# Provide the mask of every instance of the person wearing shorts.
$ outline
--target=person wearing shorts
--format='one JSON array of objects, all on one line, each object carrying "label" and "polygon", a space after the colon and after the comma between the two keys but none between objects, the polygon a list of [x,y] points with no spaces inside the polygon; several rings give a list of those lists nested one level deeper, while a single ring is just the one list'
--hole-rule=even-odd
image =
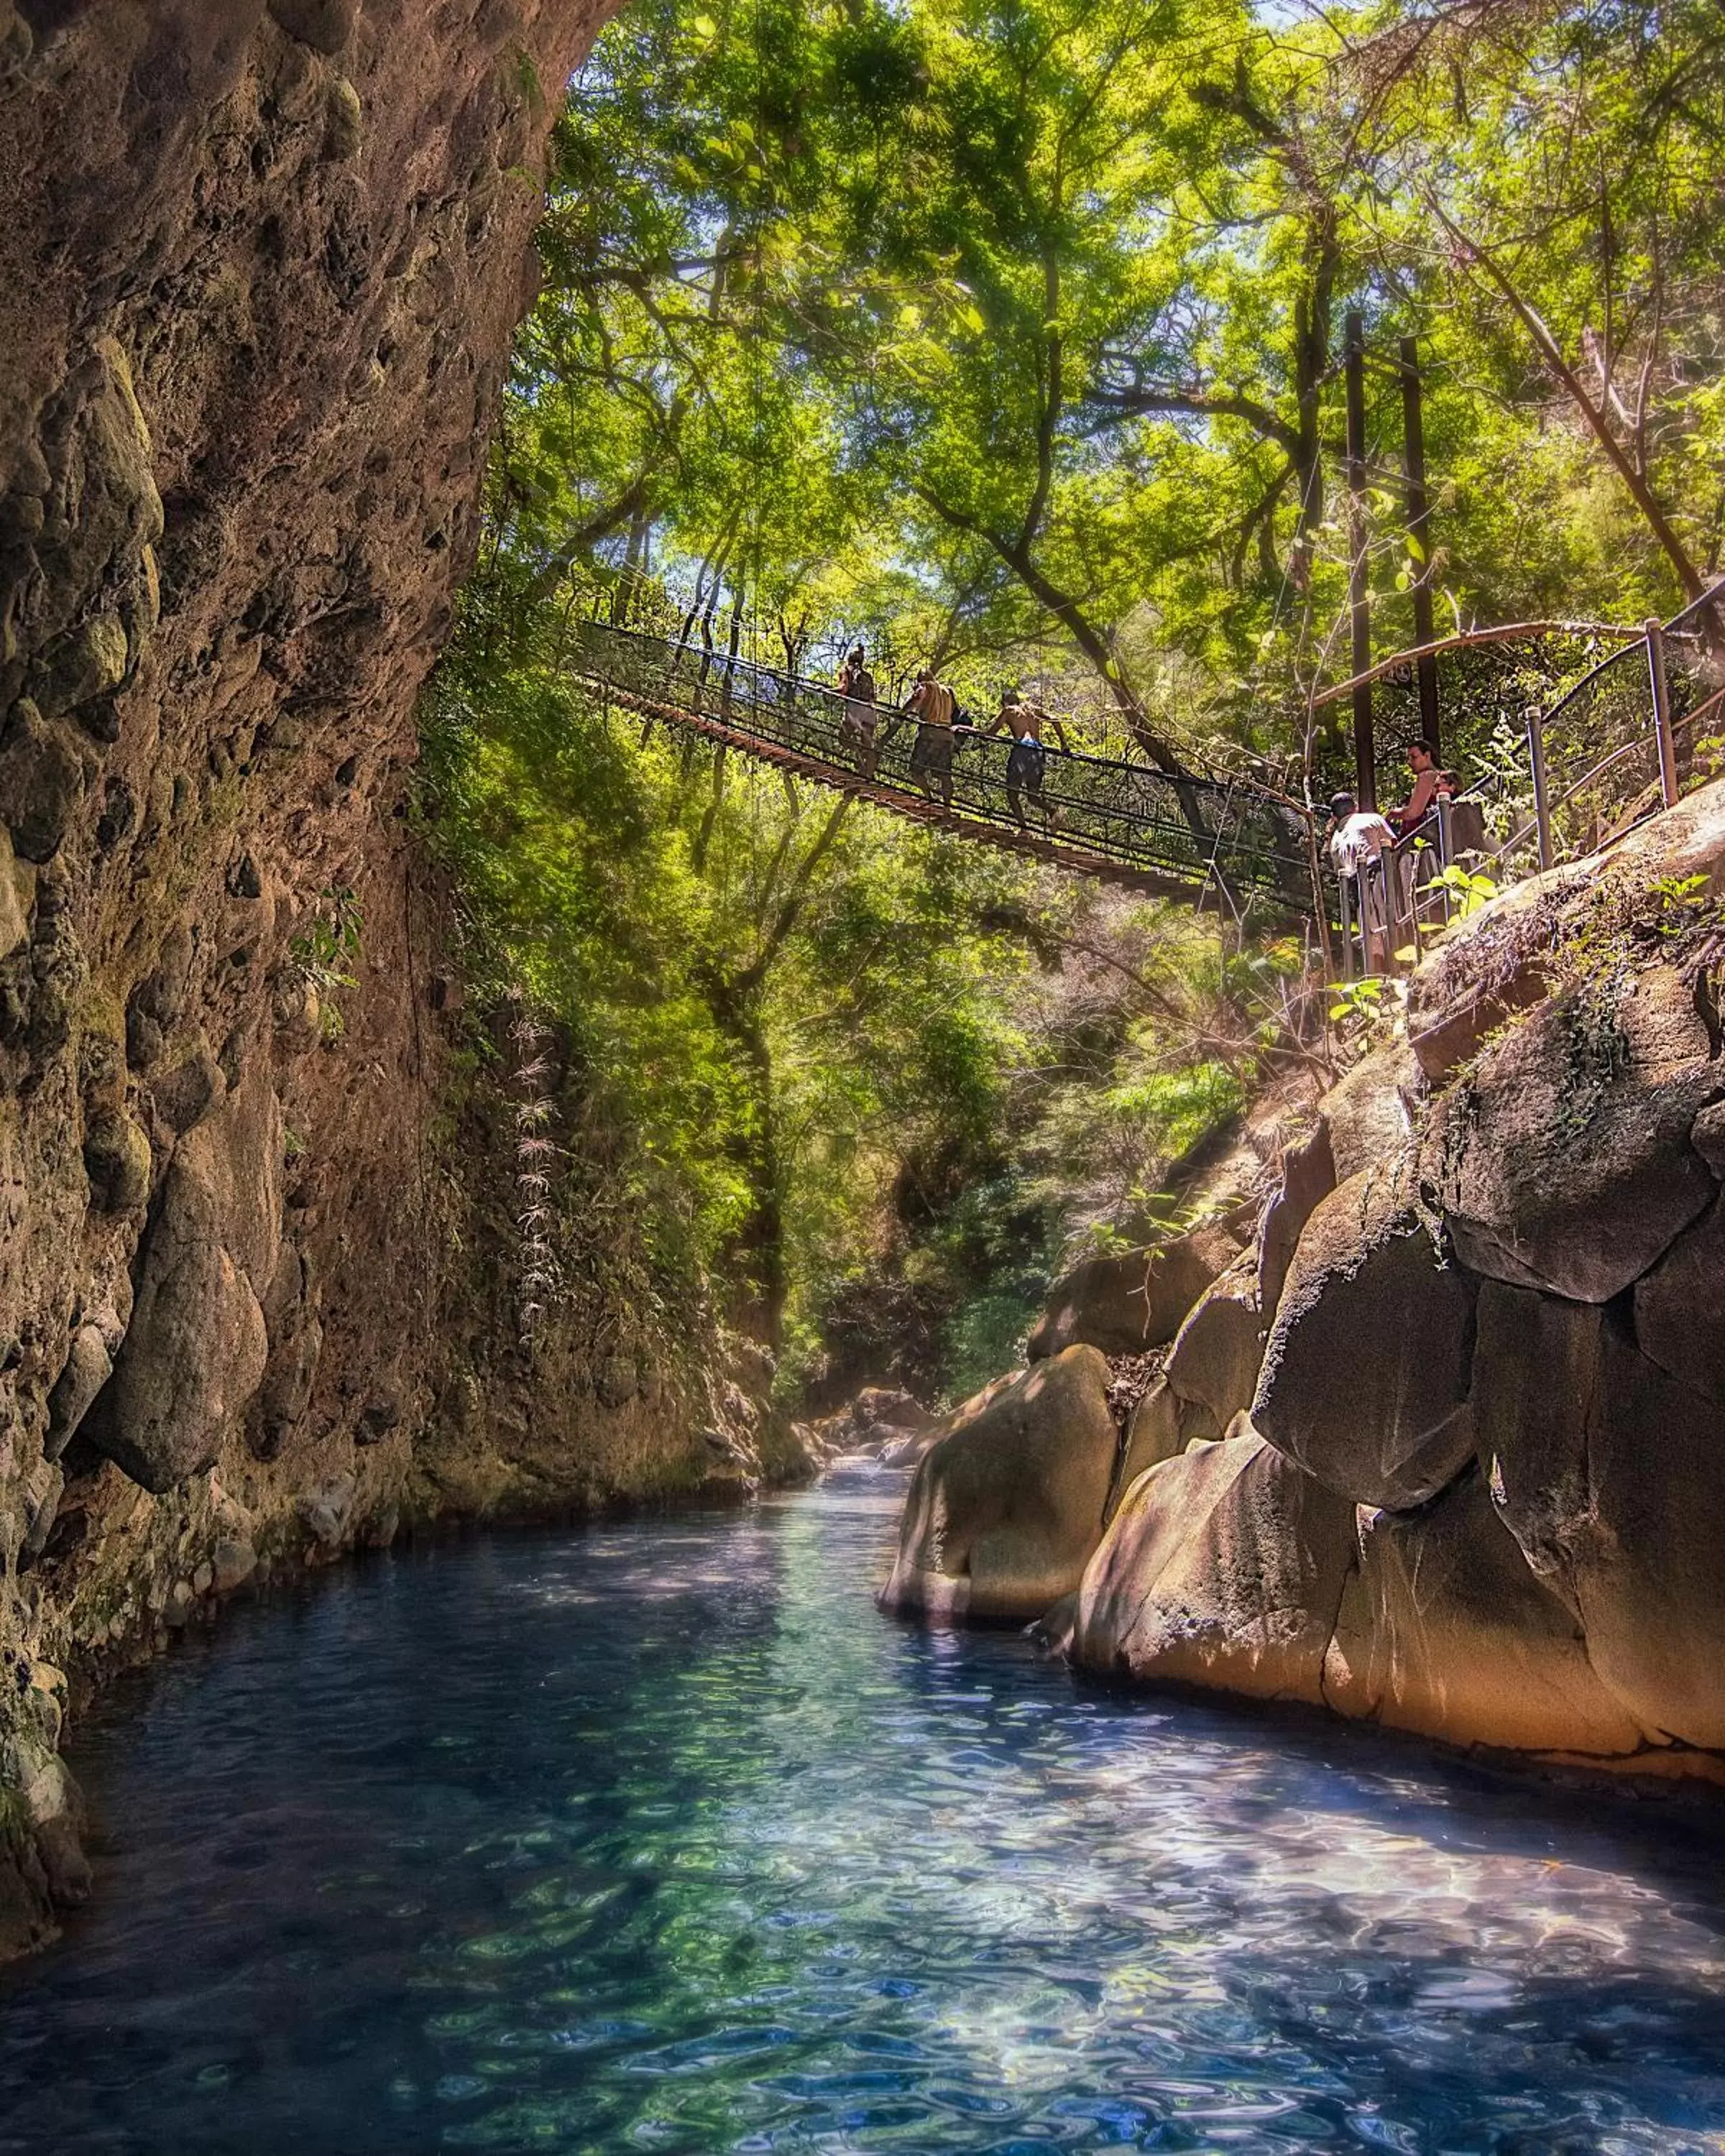
[{"label": "person wearing shorts", "polygon": [[952,691],[933,676],[932,670],[926,667],[921,670],[906,707],[919,723],[911,759],[911,772],[932,803],[937,789],[943,808],[950,814],[952,803],[953,722],[957,703]]},{"label": "person wearing shorts", "polygon": [[1063,752],[1070,753],[1069,742],[1060,721],[1036,703],[1021,698],[1015,687],[1003,693],[1001,710],[988,732],[1006,734],[1013,742],[1005,771],[1009,807],[1021,828],[1028,830],[1023,798],[1028,793],[1035,803],[1049,833],[1057,828],[1059,816],[1042,798],[1049,751],[1042,737],[1044,726],[1051,727]]},{"label": "person wearing shorts", "polygon": [[858,643],[849,654],[839,677],[839,689],[845,703],[839,726],[840,739],[856,753],[860,775],[865,779],[872,778],[875,762],[876,703],[877,693],[875,678],[866,665],[864,646]]}]

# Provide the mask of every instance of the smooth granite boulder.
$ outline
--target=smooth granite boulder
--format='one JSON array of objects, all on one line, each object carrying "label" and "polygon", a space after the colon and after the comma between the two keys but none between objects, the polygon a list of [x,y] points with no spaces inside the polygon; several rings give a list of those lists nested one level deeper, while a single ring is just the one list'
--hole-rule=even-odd
[{"label": "smooth granite boulder", "polygon": [[1114,1355],[1137,1353],[1169,1342],[1199,1297],[1240,1255],[1240,1245],[1222,1229],[1211,1225],[1172,1241],[1117,1255],[1085,1260],[1064,1276],[1053,1289],[1045,1312],[1029,1339],[1029,1353],[1032,1361],[1055,1355],[1071,1345],[1084,1342]]},{"label": "smooth granite boulder", "polygon": [[1100,1538],[1116,1462],[1118,1438],[1107,1398],[1108,1364],[1096,1348],[1080,1344],[1036,1365],[981,1396],[975,1412],[936,1437],[919,1462],[906,1499],[894,1570],[879,1599],[882,1609],[939,1619],[1034,1619],[1076,1585]]},{"label": "smooth granite boulder", "polygon": [[1469,1394],[1475,1286],[1465,1272],[1445,1260],[1404,1181],[1366,1170],[1341,1186],[1317,1208],[1300,1242],[1269,1337],[1250,1415],[1260,1435],[1337,1493],[1359,1503],[1402,1509],[1427,1502],[1463,1470],[1474,1450]]},{"label": "smooth granite boulder", "polygon": [[1720,1199],[1674,1242],[1657,1264],[1635,1285],[1633,1309],[1635,1338],[1640,1351],[1667,1373],[1725,1409],[1725,1198]]},{"label": "smooth granite boulder", "polygon": [[1179,1404],[1181,1433],[1185,1441],[1222,1438],[1236,1415],[1250,1409],[1255,1392],[1265,1342],[1256,1259],[1250,1253],[1240,1257],[1202,1296],[1177,1333],[1163,1368],[1167,1383]]},{"label": "smooth granite boulder", "polygon": [[1075,1664],[1094,1671],[1224,1688],[1252,1696],[1319,1702],[1324,1655],[1353,1553],[1354,1509],[1242,1425],[1240,1434],[1217,1444],[1204,1443],[1142,1474],[1133,1483],[1083,1577],[1069,1652]]},{"label": "smooth granite boulder", "polygon": [[1477,1301],[1475,1365],[1475,1441],[1495,1502],[1530,1564],[1548,1587],[1575,1607],[1567,1569],[1569,1540],[1589,1507],[1587,1435],[1603,1378],[1604,1313],[1599,1305],[1573,1302],[1489,1281],[1481,1284]]},{"label": "smooth granite boulder", "polygon": [[1481,1445],[1497,1510],[1541,1579],[1575,1616],[1597,1675],[1649,1733],[1725,1750],[1725,1591],[1722,1591],[1721,1551],[1725,1551],[1725,1484],[1719,1404],[1670,1375],[1639,1351],[1615,1314],[1494,1287],[1481,1292],[1478,1372]]},{"label": "smooth granite boulder", "polygon": [[95,1324],[85,1322],[74,1335],[68,1356],[49,1395],[49,1424],[44,1443],[45,1457],[58,1461],[111,1374],[112,1363],[103,1334]]},{"label": "smooth granite boulder", "polygon": [[1619,1760],[1644,1748],[1645,1732],[1594,1671],[1582,1628],[1569,1609],[1537,1578],[1494,1508],[1484,1477],[1476,1473],[1416,1515],[1367,1513],[1360,1518],[1358,1568],[1349,1578],[1323,1671],[1323,1699],[1337,1712],[1461,1745]]},{"label": "smooth granite boulder", "polygon": [[1392,1170],[1413,1139],[1413,1105],[1421,1091],[1421,1075],[1405,1043],[1399,1039],[1373,1050],[1352,1068],[1324,1097],[1321,1108],[1327,1135],[1334,1184],[1339,1184],[1366,1169]]},{"label": "smooth granite boulder", "polygon": [[1266,1322],[1272,1320],[1299,1239],[1316,1206],[1336,1187],[1337,1176],[1328,1122],[1322,1115],[1299,1142],[1284,1148],[1279,1187],[1265,1208],[1258,1235],[1258,1300]]},{"label": "smooth granite boulder", "polygon": [[1689,1138],[1697,1113],[1722,1091],[1722,1074],[1692,988],[1671,968],[1656,967],[1625,980],[1576,983],[1551,998],[1482,1055],[1470,1073],[1439,1097],[1421,1156],[1421,1175],[1436,1195],[1461,1260],[1477,1273],[1584,1301],[1604,1302],[1629,1287],[1712,1203],[1717,1186]]},{"label": "smooth granite boulder", "polygon": [[1138,1476],[1151,1467],[1179,1455],[1187,1442],[1181,1424],[1181,1404],[1164,1374],[1157,1373],[1130,1416],[1116,1476],[1110,1510]]},{"label": "smooth granite boulder", "polygon": [[1440,1085],[1476,1054],[1489,1037],[1509,1020],[1545,998],[1553,984],[1554,943],[1563,909],[1588,891],[1594,879],[1587,865],[1574,863],[1513,886],[1469,921],[1456,924],[1410,978],[1405,1021],[1411,1051],[1427,1080]]}]

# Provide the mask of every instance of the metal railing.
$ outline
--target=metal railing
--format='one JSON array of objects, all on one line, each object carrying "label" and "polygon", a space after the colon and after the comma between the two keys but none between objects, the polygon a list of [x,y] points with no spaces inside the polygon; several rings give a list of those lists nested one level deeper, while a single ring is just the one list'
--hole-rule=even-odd
[{"label": "metal railing", "polygon": [[578,626],[568,662],[572,669],[672,723],[687,722],[715,738],[928,821],[946,792],[939,767],[950,744],[950,808],[953,826],[966,835],[1050,842],[1071,865],[1119,865],[1196,898],[1213,891],[1239,904],[1255,896],[1305,914],[1312,905],[1309,824],[1296,805],[1262,789],[1061,750],[1047,742],[1044,757],[1015,756],[1012,741],[970,726],[932,728],[898,706],[877,705],[871,742],[847,723],[847,702],[836,690],[727,651],[588,621]]},{"label": "metal railing", "polygon": [[1667,622],[1649,619],[1640,638],[1593,667],[1548,708],[1530,707],[1525,718],[1528,797],[1522,812],[1491,854],[1499,873],[1523,874],[1594,852],[1645,813],[1676,804],[1685,792],[1718,773],[1725,749],[1725,581],[1720,582]]},{"label": "metal railing", "polygon": [[[838,690],[710,643],[654,635],[591,619],[577,625],[570,665],[647,711],[927,822],[943,813],[960,834],[1029,850],[1094,874],[1115,867],[1152,887],[1199,901],[1214,892],[1236,906],[1260,896],[1289,911],[1312,911],[1315,857],[1312,823],[1296,803],[1265,788],[1045,747],[1039,787],[1010,740],[973,726],[932,729],[899,706],[877,705],[871,740],[860,737]],[[1331,921],[1341,930],[1347,976],[1383,970],[1454,916],[1451,866],[1481,870],[1500,884],[1596,850],[1630,822],[1725,769],[1725,578],[1668,622],[1649,621],[1640,632],[1599,624],[1527,624],[1450,639],[1440,648],[1450,734],[1463,748],[1469,780],[1395,845],[1368,906],[1368,886],[1322,875]],[[1420,737],[1414,654],[1404,653],[1371,670],[1386,696],[1385,752]],[[950,744],[950,788],[939,768]]]},{"label": "metal railing", "polygon": [[[1452,760],[1471,767],[1467,782],[1353,886],[1339,878],[1334,914],[1343,937],[1345,978],[1385,970],[1452,916],[1456,897],[1443,872],[1454,865],[1481,872],[1499,886],[1595,852],[1643,817],[1725,771],[1725,578],[1666,623],[1650,619],[1638,631],[1602,624],[1527,624],[1451,640],[1443,652],[1475,677],[1466,685],[1447,679],[1446,724],[1474,752]],[[1411,685],[1410,654],[1374,668],[1373,679]],[[1574,675],[1575,656],[1608,640],[1615,647]],[[1389,732],[1414,742],[1421,734],[1412,723]],[[1554,683],[1548,696],[1527,696],[1544,679]],[[1344,685],[1316,702],[1337,701]]]}]

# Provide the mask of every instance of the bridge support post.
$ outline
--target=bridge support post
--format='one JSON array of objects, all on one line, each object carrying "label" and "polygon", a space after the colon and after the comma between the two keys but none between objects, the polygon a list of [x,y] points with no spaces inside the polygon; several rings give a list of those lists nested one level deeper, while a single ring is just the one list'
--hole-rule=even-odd
[{"label": "bridge support post", "polygon": [[1542,870],[1551,868],[1553,857],[1553,837],[1548,802],[1543,736],[1543,712],[1538,706],[1529,707],[1527,717],[1527,729],[1533,788],[1538,861]]},{"label": "bridge support post", "polygon": [[1356,978],[1355,955],[1352,898],[1354,879],[1344,875],[1337,878],[1340,912],[1340,922],[1344,958],[1344,978],[1350,985]]},{"label": "bridge support post", "polygon": [[1416,662],[1422,737],[1435,760],[1441,762],[1441,732],[1435,654],[1424,649],[1435,640],[1431,581],[1430,505],[1426,485],[1422,388],[1416,338],[1406,336],[1399,340],[1399,366],[1404,408],[1404,465],[1405,478],[1407,527],[1414,573],[1412,586],[1414,640],[1421,653]]},{"label": "bridge support post", "polygon": [[1648,618],[1645,624],[1648,662],[1663,803],[1666,808],[1676,806],[1681,795],[1665,654],[1663,625],[1657,618]]},{"label": "bridge support post", "polygon": [[1350,500],[1350,557],[1349,588],[1353,673],[1356,678],[1353,701],[1357,797],[1363,808],[1375,809],[1375,755],[1371,684],[1363,679],[1371,665],[1367,547],[1363,316],[1352,311],[1346,316],[1344,342],[1347,480]]}]

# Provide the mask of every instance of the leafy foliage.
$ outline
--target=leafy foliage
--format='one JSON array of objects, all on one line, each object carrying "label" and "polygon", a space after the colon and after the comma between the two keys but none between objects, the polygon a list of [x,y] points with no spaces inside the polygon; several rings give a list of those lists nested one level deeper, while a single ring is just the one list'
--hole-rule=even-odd
[{"label": "leafy foliage", "polygon": [[[466,897],[475,972],[494,999],[522,988],[566,1039],[593,1252],[669,1307],[716,1290],[805,1373],[898,1363],[957,1384],[1002,1357],[1062,1251],[1169,1218],[1179,1160],[1232,1115],[1288,1040],[1289,988],[1306,955],[1065,886],[683,742],[572,686],[558,661],[566,624],[583,609],[821,672],[860,634],[890,696],[927,660],[976,707],[1014,680],[1067,710],[1088,746],[1270,776],[1318,800],[1344,751],[1345,705],[1314,699],[1346,674],[1351,513],[1342,472],[1343,320],[1361,315],[1370,350],[1364,574],[1379,647],[1410,643],[1419,590],[1444,628],[1529,619],[1635,620],[1694,590],[1725,551],[1725,32],[1709,0],[1375,0],[1341,10],[1137,0],[633,0],[581,69],[555,138],[541,298],[521,340],[490,486],[483,564],[427,713],[428,810]],[[1469,654],[1450,739],[1515,794],[1522,711],[1597,653],[1586,627],[1537,660],[1507,646]],[[1418,339],[1434,506],[1429,545],[1406,532],[1398,339]],[[1373,1023],[1373,987],[1335,991],[1343,1022]]]}]

